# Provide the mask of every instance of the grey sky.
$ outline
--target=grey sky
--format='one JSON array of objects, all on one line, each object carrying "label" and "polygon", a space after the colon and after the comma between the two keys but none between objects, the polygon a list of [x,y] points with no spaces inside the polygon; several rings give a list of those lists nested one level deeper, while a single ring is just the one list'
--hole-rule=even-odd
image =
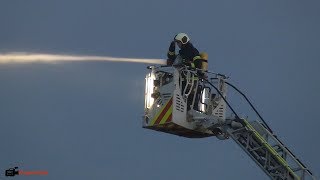
[{"label": "grey sky", "polygon": [[[252,1],[248,0],[242,1],[233,0],[223,1],[149,1],[145,0],[129,1],[76,0],[62,1],[44,1],[38,0],[18,1],[12,0],[0,2],[0,52],[23,51],[31,52],[64,53],[126,57],[165,58],[168,46],[175,33],[184,32],[189,34],[193,43],[199,50],[209,52],[209,69],[231,76],[230,80],[246,93],[281,140],[319,177],[320,173],[320,141],[318,108],[320,85],[320,34],[320,2],[315,0],[303,1]],[[160,179],[268,179],[264,174],[232,140],[220,141],[215,138],[197,139],[187,139],[140,128],[143,111],[144,76],[147,71],[143,64],[85,62],[57,64],[0,65],[0,169],[2,174],[7,167],[18,166],[24,170],[49,170],[49,176],[36,179]],[[240,114],[255,119],[253,114],[235,93],[230,93],[229,99]],[[32,179],[35,177],[14,177],[18,179]],[[1,174],[0,179],[7,179]]]}]

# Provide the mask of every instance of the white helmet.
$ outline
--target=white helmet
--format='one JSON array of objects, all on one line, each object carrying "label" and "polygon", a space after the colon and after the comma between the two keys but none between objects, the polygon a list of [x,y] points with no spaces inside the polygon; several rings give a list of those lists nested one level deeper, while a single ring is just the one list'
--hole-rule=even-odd
[{"label": "white helmet", "polygon": [[180,33],[176,35],[174,39],[177,41],[179,41],[183,44],[187,44],[190,40],[190,39],[187,34],[183,33]]}]

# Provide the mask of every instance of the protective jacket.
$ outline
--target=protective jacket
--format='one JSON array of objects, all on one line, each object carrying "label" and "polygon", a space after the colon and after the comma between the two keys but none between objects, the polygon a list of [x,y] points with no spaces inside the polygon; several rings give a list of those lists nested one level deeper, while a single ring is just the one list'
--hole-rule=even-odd
[{"label": "protective jacket", "polygon": [[[187,44],[183,44],[181,47],[181,50],[179,50],[179,54],[183,60],[183,64],[188,66],[192,68],[201,68],[201,63],[202,61],[198,51],[189,41]],[[175,53],[175,44],[173,41],[170,45],[169,50],[167,54],[168,60],[168,65],[170,65],[173,63],[177,56]]]}]

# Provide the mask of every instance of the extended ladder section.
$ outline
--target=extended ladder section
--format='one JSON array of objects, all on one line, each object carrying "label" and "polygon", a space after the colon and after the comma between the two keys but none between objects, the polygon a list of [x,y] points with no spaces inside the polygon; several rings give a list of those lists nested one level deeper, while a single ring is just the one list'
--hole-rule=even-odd
[{"label": "extended ladder section", "polygon": [[238,145],[259,165],[270,178],[278,180],[315,180],[315,178],[312,174],[288,149],[284,144],[280,142],[276,136],[270,133],[261,123],[256,121],[250,122],[246,121],[248,120],[241,119],[243,126],[236,129],[234,128],[227,128],[227,132]]},{"label": "extended ladder section", "polygon": [[[275,136],[270,128],[252,104],[246,96],[237,88],[233,85],[227,82],[224,82],[235,90],[242,95],[259,117],[262,122],[258,121],[248,122],[247,120],[239,118],[237,114],[224,97],[223,99],[227,105],[234,114],[236,118],[229,121],[223,128],[226,135],[231,137],[256,163],[271,179],[280,180],[315,180],[315,178],[312,174],[300,160],[296,158],[290,150]],[[212,87],[216,89],[219,94],[222,94],[213,84],[208,81],[205,81]],[[237,125],[231,125],[233,124],[239,124]]]}]

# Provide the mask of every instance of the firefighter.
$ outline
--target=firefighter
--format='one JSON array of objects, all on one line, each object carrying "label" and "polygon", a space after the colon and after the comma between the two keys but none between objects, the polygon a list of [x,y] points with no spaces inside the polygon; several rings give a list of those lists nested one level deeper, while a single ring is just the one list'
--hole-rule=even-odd
[{"label": "firefighter", "polygon": [[[174,38],[170,45],[169,50],[167,54],[168,59],[167,61],[167,65],[185,65],[190,68],[193,69],[198,68],[196,69],[201,69],[202,67],[202,61],[203,61],[199,53],[199,52],[193,45],[190,41],[190,39],[187,34],[183,33],[178,33]],[[182,85],[182,92],[183,92],[185,88],[192,88],[192,92],[189,94],[187,102],[187,110],[190,110],[191,108],[190,106],[192,103],[194,95],[196,95],[194,104],[193,109],[198,110],[199,97],[198,92],[202,91],[198,88],[200,87],[195,86],[196,82],[199,80],[198,76],[203,74],[197,73],[198,75],[194,76],[192,80],[194,83],[193,87],[186,87],[186,77],[182,76],[183,80]],[[182,62],[174,62],[177,61],[175,51],[176,43],[179,48],[180,48],[179,53],[180,56],[182,60]]]},{"label": "firefighter", "polygon": [[174,64],[174,62],[177,56],[175,53],[175,51],[176,43],[179,48],[180,48],[179,52],[179,56],[180,54],[182,60],[182,64],[192,68],[196,68],[195,63],[196,61],[201,59],[199,52],[193,45],[190,41],[190,39],[187,34],[183,33],[178,33],[174,38],[170,45],[169,50],[167,54],[168,60],[167,59],[167,64],[170,65]]}]

